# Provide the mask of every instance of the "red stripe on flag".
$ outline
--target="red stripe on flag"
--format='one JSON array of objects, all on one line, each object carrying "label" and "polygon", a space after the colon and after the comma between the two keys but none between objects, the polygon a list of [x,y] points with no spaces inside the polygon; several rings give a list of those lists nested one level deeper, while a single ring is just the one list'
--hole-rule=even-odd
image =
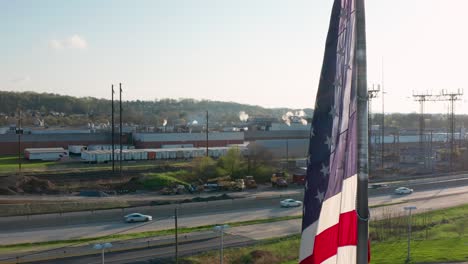
[{"label": "red stripe on flag", "polygon": [[337,254],[338,247],[353,245],[357,245],[357,215],[355,210],[340,214],[339,223],[325,230],[321,233],[315,237],[314,247],[312,255],[300,262],[300,264],[319,264],[331,257]]}]

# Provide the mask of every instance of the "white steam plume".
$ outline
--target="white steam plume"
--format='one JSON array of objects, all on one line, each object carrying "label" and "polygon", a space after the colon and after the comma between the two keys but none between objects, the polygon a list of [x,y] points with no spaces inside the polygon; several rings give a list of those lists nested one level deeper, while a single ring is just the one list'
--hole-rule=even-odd
[{"label": "white steam plume", "polygon": [[246,122],[248,120],[249,116],[250,115],[246,114],[244,111],[240,111],[242,112],[239,112],[239,117],[242,122]]},{"label": "white steam plume", "polygon": [[282,116],[282,119],[289,127],[291,123],[290,117],[295,115],[290,111],[287,112],[287,113]]},{"label": "white steam plume", "polygon": [[306,115],[304,111],[302,110],[298,110],[300,111],[296,111],[295,114],[296,116],[300,117],[304,117]]}]

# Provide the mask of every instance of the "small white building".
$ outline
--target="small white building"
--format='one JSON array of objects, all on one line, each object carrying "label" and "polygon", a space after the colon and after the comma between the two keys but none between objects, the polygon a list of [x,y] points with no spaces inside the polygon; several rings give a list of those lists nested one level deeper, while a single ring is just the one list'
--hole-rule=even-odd
[{"label": "small white building", "polygon": [[26,148],[24,151],[25,157],[26,159],[31,160],[39,160],[48,161],[59,160],[65,157],[68,157],[68,151],[63,148]]}]

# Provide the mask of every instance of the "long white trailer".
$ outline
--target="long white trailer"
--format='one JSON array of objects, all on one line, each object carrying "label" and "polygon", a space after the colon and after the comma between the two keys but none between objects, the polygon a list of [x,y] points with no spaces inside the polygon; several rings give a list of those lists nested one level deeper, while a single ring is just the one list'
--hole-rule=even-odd
[{"label": "long white trailer", "polygon": [[[133,160],[159,160],[182,159],[190,159],[198,157],[202,157],[206,155],[206,148],[163,148],[159,149],[122,149],[122,160],[126,161]],[[86,162],[101,163],[112,161],[112,150],[88,150],[81,152],[81,159]],[[221,147],[211,147],[208,151],[208,155],[213,158],[218,158],[225,155],[230,148],[236,148],[244,154],[248,153],[246,145],[239,145],[241,146]],[[120,159],[120,149],[116,149],[114,153],[114,159],[119,162]]]},{"label": "long white trailer", "polygon": [[59,160],[65,157],[68,157],[68,151],[63,148],[26,148],[24,151],[25,157],[26,159],[31,160],[39,160],[48,161]]}]

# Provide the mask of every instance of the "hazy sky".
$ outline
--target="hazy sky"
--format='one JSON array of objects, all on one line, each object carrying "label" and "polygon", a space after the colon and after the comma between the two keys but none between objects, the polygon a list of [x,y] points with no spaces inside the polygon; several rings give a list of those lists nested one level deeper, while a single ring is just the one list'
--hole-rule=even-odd
[{"label": "hazy sky", "polygon": [[[124,99],[152,100],[156,98],[189,98],[231,101],[271,107],[305,108],[314,106],[331,8],[333,0],[139,0],[135,1],[85,0],[76,1],[50,0],[0,0],[0,90],[51,92],[71,95],[110,98],[110,84],[124,83]],[[418,110],[418,105],[411,99],[412,91],[432,91],[436,93],[441,89],[467,88],[468,65],[467,0],[367,0],[368,76],[369,84],[381,82],[382,64],[383,60],[386,95],[386,110],[390,112],[409,112]],[[430,112],[446,112],[447,103],[428,103],[426,109]],[[457,103],[457,110],[468,113],[468,101]],[[380,100],[375,100],[374,109],[380,109]]]}]

